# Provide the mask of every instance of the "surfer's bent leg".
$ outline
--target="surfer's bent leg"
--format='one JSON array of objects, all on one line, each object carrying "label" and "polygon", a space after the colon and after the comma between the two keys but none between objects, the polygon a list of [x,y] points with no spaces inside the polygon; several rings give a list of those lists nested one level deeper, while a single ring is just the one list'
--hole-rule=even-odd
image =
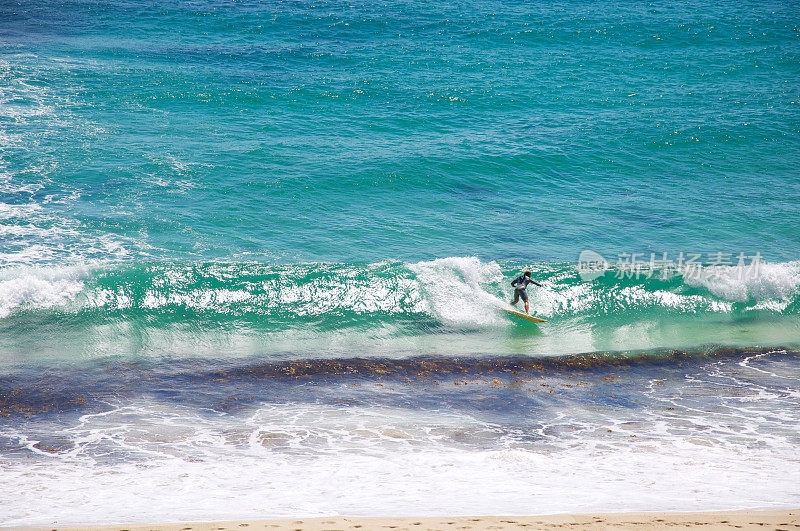
[{"label": "surfer's bent leg", "polygon": [[519,289],[515,290],[515,302],[518,296],[520,298],[523,300],[525,309],[525,313],[528,314],[529,312],[529,302],[527,293],[525,289]]},{"label": "surfer's bent leg", "polygon": [[528,303],[528,297],[526,291],[523,289],[515,289],[514,294],[514,300],[510,304],[515,305],[520,299],[521,298],[525,303],[527,309]]}]

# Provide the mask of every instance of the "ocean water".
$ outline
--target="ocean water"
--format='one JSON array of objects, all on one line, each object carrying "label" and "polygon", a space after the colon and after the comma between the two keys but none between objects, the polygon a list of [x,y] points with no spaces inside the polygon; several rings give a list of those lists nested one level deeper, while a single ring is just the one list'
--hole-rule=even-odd
[{"label": "ocean water", "polygon": [[[8,0],[0,9],[0,526],[30,526],[334,515],[535,514],[569,512],[797,507],[800,502],[800,30],[797,2],[647,2],[521,1],[427,2]],[[512,295],[511,281],[526,268],[543,286],[529,288],[532,312],[549,320],[537,327],[503,313]]]}]

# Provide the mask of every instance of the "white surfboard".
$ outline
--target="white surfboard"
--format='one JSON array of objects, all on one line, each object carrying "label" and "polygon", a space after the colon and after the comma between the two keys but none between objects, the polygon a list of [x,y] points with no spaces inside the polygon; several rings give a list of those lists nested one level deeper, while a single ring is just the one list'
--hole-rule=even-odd
[{"label": "white surfboard", "polygon": [[548,321],[532,315],[526,314],[522,312],[511,309],[501,308],[508,313],[516,316],[527,321],[534,323],[544,323]]}]

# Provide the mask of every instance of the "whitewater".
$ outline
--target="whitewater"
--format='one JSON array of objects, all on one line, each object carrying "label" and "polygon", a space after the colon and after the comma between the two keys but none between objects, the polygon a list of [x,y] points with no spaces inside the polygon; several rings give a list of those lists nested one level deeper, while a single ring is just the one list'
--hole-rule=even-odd
[{"label": "whitewater", "polygon": [[[252,263],[173,263],[90,265],[58,267],[7,266],[0,276],[0,317],[7,332],[1,342],[6,361],[19,359],[12,352],[22,349],[34,338],[40,348],[26,355],[26,362],[50,360],[67,363],[111,356],[173,358],[206,356],[212,359],[249,356],[309,358],[339,356],[407,356],[421,353],[549,356],[601,351],[640,351],[659,348],[697,349],[706,344],[750,346],[797,346],[800,263],[762,263],[758,277],[743,279],[738,268],[715,266],[713,274],[698,278],[690,276],[628,278],[623,272],[611,270],[590,282],[584,281],[576,264],[524,264],[485,262],[473,257],[454,257],[413,263],[391,261],[355,264],[318,263],[275,265]],[[549,320],[545,333],[509,319],[501,311],[512,297],[511,279],[524,267],[530,267],[543,286],[531,294],[534,313]],[[214,344],[209,351],[198,351],[197,342]]]}]

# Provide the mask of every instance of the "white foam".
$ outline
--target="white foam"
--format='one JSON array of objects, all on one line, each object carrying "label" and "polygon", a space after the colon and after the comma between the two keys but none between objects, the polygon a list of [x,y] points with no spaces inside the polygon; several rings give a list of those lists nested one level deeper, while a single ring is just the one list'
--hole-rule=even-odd
[{"label": "white foam", "polygon": [[731,301],[744,302],[755,300],[760,302],[768,300],[786,301],[796,294],[800,285],[800,261],[780,263],[761,262],[757,267],[751,270],[734,266],[717,266],[705,268],[702,274],[692,275],[685,275],[684,282],[688,285],[696,287],[703,286],[716,296]]},{"label": "white foam", "polygon": [[793,506],[800,495],[800,463],[793,445],[759,420],[760,411],[738,410],[740,417],[714,411],[705,414],[666,396],[681,415],[651,417],[640,409],[633,416],[623,409],[605,417],[593,408],[564,411],[527,433],[483,421],[463,412],[381,407],[341,407],[318,404],[264,404],[242,414],[204,412],[150,400],[137,400],[100,414],[84,416],[78,424],[57,434],[75,445],[60,452],[49,452],[36,435],[23,435],[6,426],[0,433],[18,441],[39,457],[31,459],[3,459],[0,474],[0,524],[7,526],[77,525],[109,522],[187,521],[325,515],[543,514],[560,512],[692,510]]},{"label": "white foam", "polygon": [[[35,266],[59,264],[79,264],[92,259],[106,261],[127,259],[130,255],[129,246],[145,247],[130,239],[112,234],[93,234],[82,231],[78,222],[65,216],[55,207],[47,207],[40,203],[30,202],[18,205],[0,204],[0,235],[5,244],[0,252],[0,266]],[[69,202],[78,197],[70,195],[44,204]],[[24,187],[17,184],[11,186],[17,194]]]},{"label": "white foam", "polygon": [[498,264],[494,262],[485,263],[474,257],[450,257],[431,261],[424,261],[411,265],[410,269],[416,274],[430,311],[446,321],[455,324],[484,325],[498,322],[498,316],[494,310],[505,302],[490,294],[487,289],[495,290],[504,279],[502,272]]},{"label": "white foam", "polygon": [[597,288],[590,283],[585,282],[564,287],[556,285],[550,286],[545,285],[545,289],[536,289],[532,296],[532,304],[536,309],[536,314],[544,316],[590,314],[594,316],[611,314],[623,311],[652,308],[679,310],[684,313],[695,313],[703,311],[726,313],[733,309],[731,302],[715,300],[701,295],[690,295],[663,290],[650,291],[641,285],[609,288]]},{"label": "white foam", "polygon": [[11,205],[4,203],[0,203],[0,219],[11,219],[16,218],[27,219],[35,212],[41,211],[42,207],[36,203],[27,203],[19,205]]},{"label": "white foam", "polygon": [[76,296],[83,290],[84,285],[83,281],[86,276],[86,269],[78,266],[58,268],[16,267],[0,269],[0,318],[8,317],[17,308],[36,309],[42,309],[65,305],[75,300]]}]

